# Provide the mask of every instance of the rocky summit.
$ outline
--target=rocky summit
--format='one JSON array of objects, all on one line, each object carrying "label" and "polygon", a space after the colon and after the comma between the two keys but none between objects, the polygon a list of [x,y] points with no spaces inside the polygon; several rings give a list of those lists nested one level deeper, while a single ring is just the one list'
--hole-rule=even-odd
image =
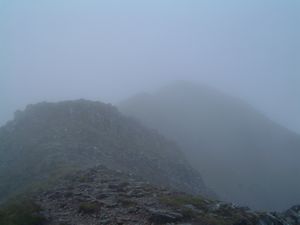
[{"label": "rocky summit", "polygon": [[189,165],[176,145],[153,130],[147,129],[134,120],[124,116],[113,106],[95,101],[78,100],[55,103],[49,103],[45,102],[27,106],[25,110],[16,112],[15,118],[0,129],[0,202],[16,194],[35,187],[44,186],[46,182],[54,183],[61,176],[77,169],[82,169],[101,164],[111,169],[115,169],[138,176],[148,182],[195,194],[200,193],[207,196],[211,194],[202,181],[200,174]]},{"label": "rocky summit", "polygon": [[98,166],[87,170],[78,171],[59,180],[56,185],[48,189],[33,194],[32,197],[24,202],[15,203],[12,205],[8,205],[0,210],[0,224],[9,224],[12,220],[16,221],[21,220],[22,224],[35,225],[133,225],[137,224],[144,225],[166,224],[173,225],[177,224],[186,225],[296,225],[300,225],[300,206],[296,206],[282,213],[275,213],[255,212],[245,208],[222,202],[208,199],[198,196],[194,196],[179,192],[175,192],[158,186],[154,186],[132,175],[125,174],[119,171],[110,170],[103,166]]}]

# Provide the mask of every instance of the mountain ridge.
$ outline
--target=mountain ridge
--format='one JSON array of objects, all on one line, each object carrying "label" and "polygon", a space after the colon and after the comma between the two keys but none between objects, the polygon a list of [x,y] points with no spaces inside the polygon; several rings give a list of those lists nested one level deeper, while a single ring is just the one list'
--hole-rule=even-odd
[{"label": "mountain ridge", "polygon": [[244,205],[249,205],[254,208],[259,209],[281,210],[300,201],[297,189],[300,188],[300,183],[296,178],[300,173],[300,168],[296,160],[300,157],[300,137],[297,133],[293,132],[274,122],[248,104],[238,98],[232,97],[210,87],[186,82],[177,82],[150,94],[138,95],[123,101],[118,106],[120,111],[137,119],[145,125],[157,130],[167,137],[177,142],[184,151],[188,159],[201,173],[205,181],[223,200],[235,202]]},{"label": "mountain ridge", "polygon": [[201,193],[205,195],[211,193],[203,182],[200,174],[190,166],[175,143],[166,139],[155,131],[144,127],[134,120],[124,116],[112,105],[95,101],[80,100],[53,103],[45,102],[27,106],[25,110],[16,112],[15,119],[0,128],[0,177],[2,181],[0,185],[0,191],[2,199],[21,189],[20,187],[33,185],[37,181],[42,182],[54,176],[58,176],[78,168],[85,168],[101,164],[109,168],[116,169],[141,176],[153,183],[167,186],[192,193]]}]

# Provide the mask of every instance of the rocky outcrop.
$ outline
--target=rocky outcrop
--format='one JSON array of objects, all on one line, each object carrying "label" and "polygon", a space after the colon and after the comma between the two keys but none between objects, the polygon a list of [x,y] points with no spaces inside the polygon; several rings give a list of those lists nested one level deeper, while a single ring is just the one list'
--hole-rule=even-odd
[{"label": "rocky outcrop", "polygon": [[189,165],[176,145],[160,135],[155,131],[147,129],[135,121],[120,114],[116,108],[107,104],[83,100],[54,103],[41,103],[27,106],[25,110],[17,112],[14,119],[0,129],[0,201],[12,194],[48,181],[54,180],[58,177],[75,169],[91,167],[100,164],[112,169],[117,169],[127,173],[132,173],[153,184],[164,185],[175,189],[192,193],[201,193],[205,195],[210,193],[202,181],[200,174]]},{"label": "rocky outcrop", "polygon": [[39,216],[44,218],[41,224],[50,225],[116,225],[132,225],[136,224],[153,225],[157,224],[206,225],[300,225],[300,206],[296,206],[282,213],[275,213],[255,212],[243,207],[239,207],[232,204],[207,199],[200,196],[194,196],[179,192],[174,192],[164,188],[152,185],[132,175],[128,175],[117,171],[110,170],[102,166],[99,166],[88,170],[78,171],[60,180],[54,187],[34,194],[32,200],[35,204],[39,206]]}]

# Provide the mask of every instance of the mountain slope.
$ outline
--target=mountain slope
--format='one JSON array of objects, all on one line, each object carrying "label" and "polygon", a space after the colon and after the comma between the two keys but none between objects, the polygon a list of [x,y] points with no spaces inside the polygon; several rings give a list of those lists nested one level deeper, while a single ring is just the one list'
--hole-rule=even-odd
[{"label": "mountain slope", "polygon": [[126,114],[137,118],[146,125],[159,131],[167,137],[177,141],[195,167],[199,169],[206,183],[215,190],[217,194],[225,200],[230,201],[260,209],[284,209],[300,201],[299,191],[300,187],[300,166],[299,162],[300,154],[300,136],[273,122],[247,104],[238,99],[226,95],[208,87],[184,82],[180,82],[164,88],[153,94],[143,94],[137,95],[121,103],[118,108]]},{"label": "mountain slope", "polygon": [[152,183],[169,186],[179,190],[195,193],[209,194],[208,190],[203,183],[200,175],[189,165],[176,145],[161,136],[156,132],[145,128],[135,121],[120,114],[116,108],[106,104],[84,100],[53,103],[40,103],[28,106],[24,111],[16,113],[15,118],[0,129],[0,200],[4,200],[9,196],[30,187],[58,177],[75,169],[89,167],[101,164],[113,169],[117,169],[127,173],[133,173]]},{"label": "mountain slope", "polygon": [[111,170],[102,166],[98,166],[87,170],[77,171],[57,181],[56,185],[48,189],[35,193],[26,199],[26,201],[18,200],[0,207],[0,224],[6,224],[17,225],[21,224],[32,225],[96,225],[115,224],[132,225],[136,224],[153,225],[159,224],[214,225],[296,225],[300,224],[300,206],[295,206],[288,210],[281,213],[268,213],[251,211],[247,208],[238,207],[232,204],[207,199],[200,196],[193,196],[150,185],[134,176]]}]

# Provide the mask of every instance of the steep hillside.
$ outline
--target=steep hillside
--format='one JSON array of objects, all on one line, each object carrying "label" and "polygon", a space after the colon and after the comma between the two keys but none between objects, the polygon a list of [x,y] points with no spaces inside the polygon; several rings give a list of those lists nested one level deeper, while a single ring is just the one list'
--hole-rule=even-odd
[{"label": "steep hillside", "polygon": [[201,193],[209,196],[209,192],[203,183],[200,176],[186,161],[177,146],[154,131],[145,128],[135,121],[120,114],[116,108],[106,104],[84,100],[53,103],[41,103],[30,105],[23,111],[16,112],[15,118],[0,129],[0,200],[4,200],[11,195],[29,188],[36,187],[46,181],[50,182],[58,177],[75,169],[94,166],[99,164],[128,173],[135,174],[152,183],[167,186],[191,193]]},{"label": "steep hillside", "polygon": [[206,183],[216,191],[224,200],[236,202],[243,205],[249,205],[254,208],[263,209],[284,209],[300,201],[299,191],[300,187],[300,166],[299,162],[300,154],[300,136],[273,122],[247,104],[238,99],[226,95],[208,87],[184,82],[180,82],[164,88],[153,94],[141,94],[133,97],[123,102],[119,105],[120,110],[126,114],[137,118],[147,126],[157,129],[167,137],[177,141],[195,167],[199,169]]},{"label": "steep hillside", "polygon": [[29,197],[23,200],[19,200],[0,206],[0,224],[11,225],[17,225],[21,224],[32,225],[132,225],[140,224],[149,225],[163,224],[200,225],[300,225],[300,206],[295,206],[288,210],[281,213],[268,213],[251,211],[247,208],[238,207],[232,204],[207,199],[200,196],[193,196],[178,192],[174,192],[167,189],[151,185],[133,176],[116,171],[110,170],[102,166],[98,166],[87,170],[77,171],[73,174],[70,174],[62,179],[58,180],[56,185],[49,189],[36,193]]}]

